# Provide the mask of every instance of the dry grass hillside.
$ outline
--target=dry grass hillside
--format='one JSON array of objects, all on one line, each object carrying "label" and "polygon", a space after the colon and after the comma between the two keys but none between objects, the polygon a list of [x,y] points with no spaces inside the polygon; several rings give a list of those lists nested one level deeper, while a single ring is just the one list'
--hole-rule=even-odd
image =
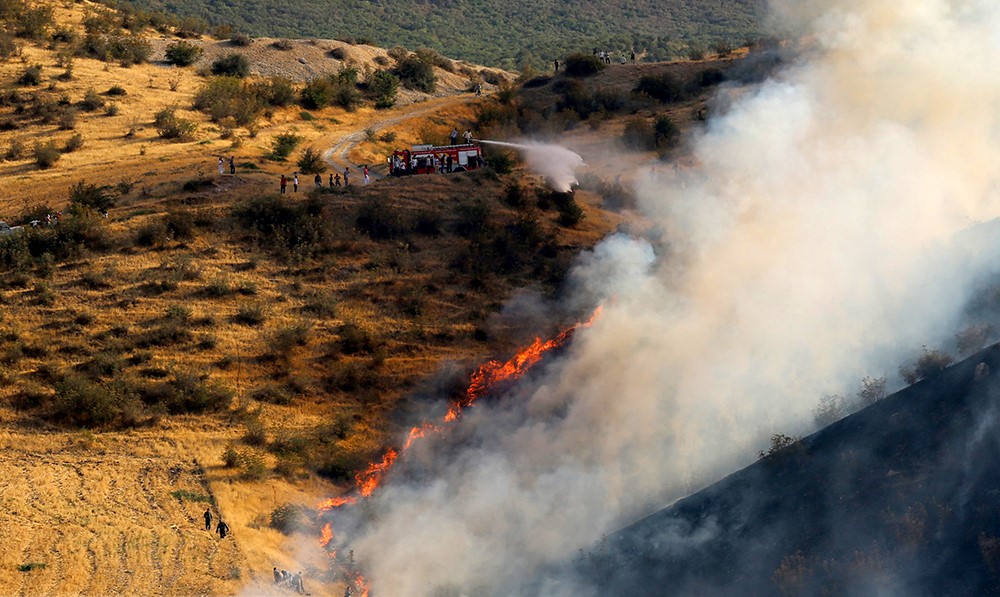
[{"label": "dry grass hillside", "polygon": [[[250,127],[215,121],[190,106],[206,80],[203,65],[228,45],[205,37],[202,62],[182,69],[156,62],[171,39],[150,32],[152,62],[129,65],[66,53],[66,45],[53,40],[18,40],[19,52],[0,65],[6,104],[1,107],[0,218],[17,225],[61,211],[60,221],[0,240],[4,273],[0,277],[0,432],[4,547],[0,552],[0,594],[234,594],[245,588],[270,591],[272,566],[305,573],[306,588],[315,595],[343,595],[343,579],[331,575],[308,508],[350,486],[353,473],[398,438],[399,421],[412,411],[411,394],[429,376],[460,389],[476,362],[507,353],[534,333],[494,317],[516,288],[553,293],[576,251],[591,246],[618,222],[596,208],[598,198],[581,192],[577,218],[568,226],[547,191],[529,176],[507,177],[484,171],[459,175],[380,180],[370,185],[312,191],[311,175],[283,198],[276,197],[278,175],[292,172],[303,148],[325,151],[351,134],[362,136],[338,157],[353,166],[381,161],[391,148],[445,139],[452,126],[473,127],[480,99],[468,91],[472,80],[438,68],[438,89],[432,94],[401,90],[396,107],[376,111],[367,101],[351,112],[338,107],[307,110],[295,105],[269,108]],[[385,51],[324,41],[293,41],[287,50],[257,39],[247,52],[256,81],[280,72],[298,86],[327,67],[334,72],[349,60],[363,70]],[[198,125],[189,139],[162,139],[152,121],[166,107]],[[90,4],[56,5],[58,27],[80,28]],[[202,528],[201,514],[207,506],[230,524],[233,534],[223,540]],[[276,137],[292,132],[302,140],[286,161],[269,159]],[[40,168],[32,152],[36,143],[60,149],[52,168]],[[218,156],[234,156],[236,175],[216,171]],[[38,84],[17,83],[28,68],[41,66]],[[345,61],[329,58],[333,47],[344,47]],[[77,135],[83,144],[71,152],[62,149]],[[63,108],[73,108],[72,122],[62,121]],[[19,142],[25,147],[19,156],[7,150]],[[112,204],[105,218],[99,213],[105,199]]]}]

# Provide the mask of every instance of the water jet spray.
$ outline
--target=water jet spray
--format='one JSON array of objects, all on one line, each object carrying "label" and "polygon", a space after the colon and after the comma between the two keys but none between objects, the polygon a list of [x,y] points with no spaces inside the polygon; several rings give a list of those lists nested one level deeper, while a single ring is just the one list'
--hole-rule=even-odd
[{"label": "water jet spray", "polygon": [[521,143],[516,143],[486,140],[476,140],[480,143],[515,149],[521,153],[529,166],[532,170],[545,177],[547,184],[557,191],[562,192],[569,192],[578,182],[576,175],[576,170],[586,165],[581,156],[574,152],[558,145],[533,142]]}]

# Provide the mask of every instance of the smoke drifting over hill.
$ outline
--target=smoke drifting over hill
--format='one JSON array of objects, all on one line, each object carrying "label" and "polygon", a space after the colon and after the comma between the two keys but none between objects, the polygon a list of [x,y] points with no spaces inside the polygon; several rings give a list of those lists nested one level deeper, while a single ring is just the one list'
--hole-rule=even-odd
[{"label": "smoke drifting over hill", "polygon": [[[573,276],[579,304],[606,302],[604,316],[579,336],[563,358],[499,403],[469,409],[458,427],[463,447],[436,454],[431,445],[410,455],[421,464],[421,475],[392,478],[367,506],[374,518],[350,541],[381,594],[405,597],[433,594],[503,595],[541,564],[567,558],[623,523],[685,494],[751,460],[770,434],[803,432],[819,395],[853,389],[862,376],[892,371],[921,347],[950,337],[971,285],[984,267],[973,258],[985,254],[974,246],[959,262],[937,257],[955,233],[998,214],[1000,80],[991,74],[1000,54],[1000,6],[991,1],[921,0],[893,4],[878,0],[775,1],[774,24],[806,42],[796,63],[757,87],[735,91],[727,112],[714,118],[692,149],[699,167],[653,179],[641,190],[640,207],[663,230],[662,241],[613,236],[580,261]],[[584,595],[578,586],[563,594]]]}]

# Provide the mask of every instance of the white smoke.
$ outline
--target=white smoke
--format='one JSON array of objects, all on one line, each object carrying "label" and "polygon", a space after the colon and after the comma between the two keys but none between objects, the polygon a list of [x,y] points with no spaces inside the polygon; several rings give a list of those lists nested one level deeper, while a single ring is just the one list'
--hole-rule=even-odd
[{"label": "white smoke", "polygon": [[578,182],[575,172],[585,165],[581,156],[569,149],[558,145],[529,141],[516,143],[482,140],[479,142],[493,145],[515,149],[519,151],[530,169],[536,173],[542,175],[550,186],[555,190],[561,192],[569,192]]},{"label": "white smoke", "polygon": [[664,504],[749,461],[772,432],[799,433],[821,394],[855,386],[861,376],[891,371],[921,346],[949,336],[976,269],[956,275],[947,259],[933,258],[957,231],[998,215],[1000,79],[992,74],[1000,55],[1000,6],[993,0],[911,0],[902,4],[876,0],[777,0],[774,20],[803,41],[802,60],[767,82],[743,92],[692,146],[697,167],[661,177],[641,189],[640,207],[664,232],[665,246],[613,235],[581,260],[573,276],[579,295],[607,303],[604,315],[591,329],[579,332],[565,359],[508,403],[470,408],[460,423],[468,447],[432,466],[436,473],[411,482],[396,478],[371,500],[372,522],[352,544],[383,596],[412,597],[451,587],[469,595],[498,595],[542,564],[571,556],[624,521]]}]

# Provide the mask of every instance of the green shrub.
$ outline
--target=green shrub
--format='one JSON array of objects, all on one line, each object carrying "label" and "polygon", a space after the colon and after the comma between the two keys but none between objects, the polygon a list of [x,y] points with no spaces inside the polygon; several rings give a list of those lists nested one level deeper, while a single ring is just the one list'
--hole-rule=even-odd
[{"label": "green shrub", "polygon": [[93,88],[88,88],[85,93],[84,98],[79,103],[80,108],[89,112],[95,111],[105,106],[105,100],[101,98]]},{"label": "green shrub", "polygon": [[654,135],[656,147],[663,149],[671,149],[677,146],[680,140],[681,133],[679,128],[668,115],[659,115],[654,122]]},{"label": "green shrub", "polygon": [[106,90],[105,94],[109,96],[123,96],[127,95],[127,90],[119,85],[115,85]]},{"label": "green shrub", "polygon": [[81,54],[91,56],[106,61],[117,61],[123,66],[127,67],[132,65],[146,62],[151,52],[151,44],[140,34],[123,35],[116,33],[104,33],[88,32],[78,50]]},{"label": "green shrub", "polygon": [[244,78],[250,75],[250,71],[249,62],[244,55],[237,53],[230,53],[214,61],[211,66],[211,72],[216,75],[229,76],[240,78]]},{"label": "green shrub", "polygon": [[192,107],[209,115],[215,123],[231,117],[239,126],[248,126],[254,124],[265,108],[265,100],[255,93],[261,88],[245,83],[240,78],[229,76],[215,77],[203,84],[194,97]]},{"label": "green shrub", "polygon": [[322,173],[326,171],[328,167],[322,156],[322,153],[310,147],[305,149],[301,154],[297,162],[300,172],[307,174],[313,174]]},{"label": "green shrub", "polygon": [[184,141],[189,140],[192,138],[197,128],[197,124],[189,120],[176,116],[176,108],[165,108],[156,113],[154,120],[154,125],[158,133],[161,138]]},{"label": "green shrub", "polygon": [[670,73],[665,73],[655,76],[642,76],[633,91],[636,93],[644,94],[665,103],[680,101],[686,98],[686,94],[683,84],[675,76]]},{"label": "green shrub", "polygon": [[97,383],[76,375],[70,375],[55,384],[55,393],[49,414],[50,418],[59,423],[83,427],[128,427],[137,425],[141,421],[143,408],[135,388],[130,384],[122,380],[115,380],[104,383]]},{"label": "green shrub", "polygon": [[598,73],[604,69],[606,65],[596,56],[579,53],[575,53],[567,56],[564,62],[564,72],[567,76],[576,77],[584,77],[593,75]]},{"label": "green shrub", "polygon": [[291,80],[283,77],[273,77],[268,79],[254,82],[250,88],[252,94],[268,105],[278,107],[291,105],[296,102],[297,96],[294,85]]},{"label": "green shrub", "polygon": [[60,158],[60,153],[54,142],[49,142],[44,144],[40,143],[36,143],[33,150],[33,154],[36,166],[41,169],[48,169],[53,167]]},{"label": "green shrub", "polygon": [[77,133],[67,140],[65,144],[62,149],[63,153],[68,153],[76,151],[83,147],[84,141],[82,134]]},{"label": "green shrub", "polygon": [[248,34],[239,33],[234,35],[230,39],[230,43],[235,46],[241,47],[245,47],[250,46],[253,42],[252,38]]},{"label": "green shrub", "polygon": [[283,161],[287,159],[302,140],[302,137],[293,133],[283,133],[276,136],[272,142],[272,149],[269,158],[278,161]]},{"label": "green shrub", "polygon": [[166,49],[166,60],[171,63],[178,66],[188,66],[196,62],[203,53],[203,49],[199,46],[185,41],[178,41],[168,45]]},{"label": "green shrub", "polygon": [[112,187],[105,185],[88,184],[82,180],[70,188],[70,203],[78,205],[82,207],[93,209],[99,212],[104,212],[115,206],[115,199],[112,192]]},{"label": "green shrub", "polygon": [[273,42],[272,42],[271,46],[278,50],[287,51],[291,50],[294,46],[291,40],[285,39],[279,39]]},{"label": "green shrub", "polygon": [[254,326],[261,325],[267,318],[267,308],[265,304],[261,303],[241,303],[238,307],[236,312],[233,317],[234,322],[250,326]]},{"label": "green shrub", "polygon": [[397,100],[398,89],[400,82],[399,77],[390,71],[386,70],[379,70],[367,81],[367,92],[370,97],[374,99],[374,104],[376,109],[385,109],[394,106]]},{"label": "green shrub", "polygon": [[42,80],[42,67],[39,63],[31,66],[26,67],[19,76],[16,81],[19,85],[26,86],[37,86],[41,84]]},{"label": "green shrub", "polygon": [[308,524],[308,520],[302,507],[294,504],[285,504],[276,508],[271,512],[269,526],[283,534],[288,535],[298,530],[302,529]]},{"label": "green shrub", "polygon": [[406,88],[430,93],[434,92],[436,85],[436,75],[434,74],[433,65],[420,59],[416,56],[408,56],[398,62],[395,71],[402,85]]}]

